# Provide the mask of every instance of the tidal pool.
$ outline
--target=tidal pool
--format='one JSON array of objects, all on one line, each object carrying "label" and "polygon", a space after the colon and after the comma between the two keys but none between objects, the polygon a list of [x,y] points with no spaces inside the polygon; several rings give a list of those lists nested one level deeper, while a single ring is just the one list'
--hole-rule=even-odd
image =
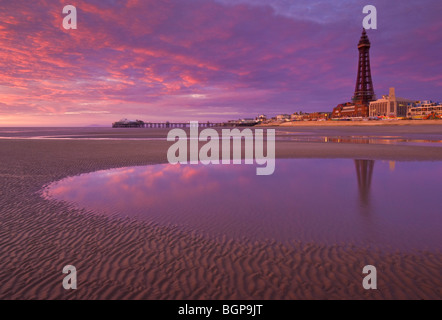
[{"label": "tidal pool", "polygon": [[129,217],[165,226],[172,226],[183,232],[195,232],[208,237],[252,241],[313,241],[328,244],[362,245],[375,248],[434,250],[440,251],[442,244],[442,162],[397,162],[364,160],[324,159],[277,159],[275,174],[268,176],[257,176],[255,166],[245,165],[173,165],[167,164],[106,170],[67,178],[49,185],[44,192],[44,198],[67,202],[79,208],[84,208],[95,214],[102,214],[117,218]]}]

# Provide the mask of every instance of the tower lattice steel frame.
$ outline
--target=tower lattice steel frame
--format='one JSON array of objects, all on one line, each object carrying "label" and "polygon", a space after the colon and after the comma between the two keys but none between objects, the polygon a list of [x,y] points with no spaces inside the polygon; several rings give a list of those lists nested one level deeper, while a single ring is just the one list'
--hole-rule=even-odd
[{"label": "tower lattice steel frame", "polygon": [[352,99],[355,104],[361,105],[368,106],[370,102],[376,100],[373,85],[371,74],[370,62],[370,58],[369,53],[371,45],[365,29],[363,29],[362,35],[358,44],[359,55],[358,72],[355,91],[354,95]]}]

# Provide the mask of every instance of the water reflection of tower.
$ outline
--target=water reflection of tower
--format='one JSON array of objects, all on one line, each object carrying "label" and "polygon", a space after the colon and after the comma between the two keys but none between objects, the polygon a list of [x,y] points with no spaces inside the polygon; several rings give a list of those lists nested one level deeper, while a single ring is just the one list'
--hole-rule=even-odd
[{"label": "water reflection of tower", "polygon": [[354,160],[357,174],[358,183],[360,198],[361,205],[368,208],[369,202],[369,198],[373,172],[375,161],[373,160]]}]

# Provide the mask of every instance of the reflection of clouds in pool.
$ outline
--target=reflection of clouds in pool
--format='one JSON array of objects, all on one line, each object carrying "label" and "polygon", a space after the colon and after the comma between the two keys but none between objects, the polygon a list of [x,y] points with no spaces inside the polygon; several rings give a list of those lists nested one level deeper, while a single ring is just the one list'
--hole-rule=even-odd
[{"label": "reflection of clouds in pool", "polygon": [[187,165],[160,165],[109,170],[68,178],[53,184],[47,190],[51,198],[68,201],[94,211],[123,217],[127,216],[165,225],[178,225],[184,230],[195,230],[203,234],[215,236],[226,235],[233,238],[319,241],[328,243],[349,242],[407,247],[437,247],[441,240],[440,229],[442,220],[439,214],[438,196],[441,184],[434,174],[442,170],[439,163],[423,162],[397,163],[395,171],[390,170],[389,162],[377,162],[374,170],[374,161],[368,160],[308,160],[278,160],[278,172],[271,176],[255,176],[253,167],[242,165],[203,166]]}]

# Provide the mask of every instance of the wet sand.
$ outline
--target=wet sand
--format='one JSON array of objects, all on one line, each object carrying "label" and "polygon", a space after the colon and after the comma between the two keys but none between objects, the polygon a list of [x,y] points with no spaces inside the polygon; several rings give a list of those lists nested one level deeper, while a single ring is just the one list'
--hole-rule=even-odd
[{"label": "wet sand", "polygon": [[[0,299],[440,299],[442,295],[442,255],[440,251],[386,252],[371,248],[358,247],[350,243],[346,246],[326,245],[310,242],[294,242],[286,245],[276,242],[240,242],[226,238],[215,240],[205,238],[195,233],[184,233],[174,229],[127,219],[117,220],[91,214],[58,202],[45,200],[38,194],[43,186],[68,176],[104,169],[166,162],[166,153],[170,143],[158,140],[6,140],[0,140],[0,213]],[[277,158],[334,158],[402,160],[442,160],[442,147],[363,144],[338,144],[277,141]],[[86,138],[138,138],[164,135],[166,131],[93,129],[77,130]],[[369,263],[378,268],[378,291],[367,291],[362,288],[362,268]],[[76,266],[78,273],[78,290],[67,291],[62,288],[63,267],[69,264]],[[416,126],[411,134],[423,138],[440,139],[442,131],[440,126]],[[403,127],[382,129],[378,134],[410,134]],[[74,136],[71,129],[50,131],[54,135]],[[355,134],[351,130],[343,134]],[[14,135],[19,138],[23,133]]]}]

